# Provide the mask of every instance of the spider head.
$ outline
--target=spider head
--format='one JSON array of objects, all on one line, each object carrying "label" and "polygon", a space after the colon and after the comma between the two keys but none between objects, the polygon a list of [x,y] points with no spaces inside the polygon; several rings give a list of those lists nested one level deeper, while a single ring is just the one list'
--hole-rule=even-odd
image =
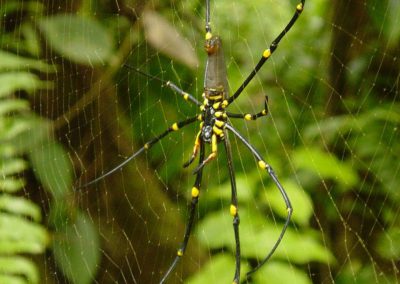
[{"label": "spider head", "polygon": [[211,34],[207,34],[206,36],[205,49],[208,55],[214,54],[217,53],[221,46],[221,40],[219,36],[212,36]]}]

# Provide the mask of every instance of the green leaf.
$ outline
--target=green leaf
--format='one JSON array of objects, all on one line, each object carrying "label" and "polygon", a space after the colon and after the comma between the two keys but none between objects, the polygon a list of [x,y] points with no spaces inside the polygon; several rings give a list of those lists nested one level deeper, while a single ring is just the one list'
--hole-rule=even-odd
[{"label": "green leaf", "polygon": [[27,163],[22,159],[16,158],[12,158],[14,159],[7,159],[0,161],[0,176],[6,176],[10,175],[17,174],[23,171],[27,168]]},{"label": "green leaf", "polygon": [[9,214],[1,213],[0,216],[0,253],[4,254],[17,253],[42,253],[47,246],[49,239],[47,232],[41,225],[20,217]]},{"label": "green leaf", "polygon": [[390,260],[398,260],[400,257],[400,228],[398,227],[393,227],[381,234],[378,239],[376,246],[377,251],[378,251],[380,256],[383,258]]},{"label": "green leaf", "polygon": [[26,183],[24,179],[21,179],[9,177],[10,178],[4,178],[0,179],[0,191],[2,191],[11,193],[16,192],[23,188],[24,187]]},{"label": "green leaf", "polygon": [[400,2],[397,0],[389,0],[373,1],[369,0],[367,6],[369,14],[372,19],[376,29],[379,33],[383,33],[389,43],[390,46],[394,47],[399,44],[400,38]]},{"label": "green leaf", "polygon": [[[39,283],[39,277],[38,272],[34,263],[26,258],[14,256],[4,257],[0,256],[0,275],[2,274],[17,275],[21,275],[25,277],[28,281],[28,283],[33,283],[31,284]],[[8,283],[7,281],[3,283]]]},{"label": "green leaf", "polygon": [[29,114],[19,118],[18,120],[21,125],[19,128],[21,128],[16,135],[12,136],[13,140],[13,145],[18,152],[25,153],[28,151],[34,151],[37,147],[41,146],[48,142],[46,142],[52,134],[52,128],[51,123],[47,120],[41,117],[37,116],[33,114]]},{"label": "green leaf", "polygon": [[356,171],[351,164],[343,161],[338,160],[332,153],[324,152],[319,149],[315,147],[310,147],[308,148],[302,148],[298,149],[293,153],[292,158],[294,165],[299,169],[304,169],[313,172],[318,177],[322,179],[326,178],[335,180],[337,182],[345,188],[350,188],[354,186],[358,183],[358,176]]},{"label": "green leaf", "polygon": [[[291,201],[292,205],[294,209],[292,217],[292,220],[303,226],[307,226],[310,218],[313,213],[313,206],[311,198],[307,194],[298,184],[290,180],[285,180],[281,182],[281,183],[289,197]],[[287,210],[282,196],[279,191],[273,183],[263,195],[263,199],[265,199],[265,202],[269,204],[275,212],[279,214],[282,218],[286,218],[287,214]]]},{"label": "green leaf", "polygon": [[25,284],[27,283],[25,278],[21,276],[7,275],[1,275],[0,273],[0,283],[15,284]]},{"label": "green leaf", "polygon": [[0,74],[0,98],[10,95],[17,91],[23,90],[29,93],[36,90],[41,89],[49,89],[53,87],[52,82],[48,81],[43,81],[37,76],[31,73],[22,71],[20,72],[9,72]]},{"label": "green leaf", "polygon": [[41,221],[41,213],[40,209],[36,204],[31,201],[21,197],[12,196],[7,194],[2,194],[0,197],[0,211],[5,212],[12,213],[18,215],[23,215],[32,218],[34,221],[39,222]]},{"label": "green leaf", "polygon": [[2,116],[8,114],[12,112],[23,111],[29,110],[30,109],[29,102],[25,100],[14,98],[12,99],[5,99],[1,101],[0,106],[0,116]]},{"label": "green leaf", "polygon": [[[241,220],[240,227],[240,236],[242,247],[242,256],[257,259],[263,259],[274,245],[283,227],[283,223],[273,224],[270,219],[253,210],[238,209]],[[333,261],[333,257],[326,247],[323,246],[316,240],[314,231],[308,230],[303,233],[288,228],[286,233],[274,256],[283,259],[289,259],[293,262],[303,264],[311,261],[315,261],[329,263]],[[208,215],[201,221],[196,229],[196,234],[197,238],[202,245],[211,249],[228,248],[233,252],[235,248],[235,243],[233,234],[232,217],[227,211],[220,211]]]},{"label": "green leaf", "polygon": [[33,170],[39,180],[46,190],[52,194],[54,198],[58,200],[63,198],[71,191],[72,187],[73,172],[71,163],[66,152],[61,145],[55,142],[50,141],[35,148],[29,155]]},{"label": "green leaf", "polygon": [[0,50],[0,71],[5,71],[9,72],[13,70],[19,71],[26,69],[31,69],[39,71],[45,73],[54,72],[56,71],[53,65],[46,64],[42,60],[38,60],[24,57]]},{"label": "green leaf", "polygon": [[[235,260],[233,255],[227,254],[219,254],[212,257],[206,265],[196,274],[185,281],[185,283],[190,284],[218,283],[232,283],[233,278],[235,270]],[[245,262],[241,264],[241,274],[244,275],[249,269],[249,265]]]},{"label": "green leaf", "polygon": [[75,220],[75,223],[67,225],[63,230],[59,231],[54,239],[53,246],[53,252],[57,264],[64,274],[72,283],[81,284],[92,283],[97,271],[100,257],[99,237],[92,221],[83,213],[78,213]]},{"label": "green leaf", "polygon": [[94,19],[81,17],[74,14],[60,14],[43,19],[39,21],[39,26],[46,39],[54,49],[56,51],[61,55],[77,63],[89,65],[103,65],[110,60],[113,50],[113,43],[111,35],[108,33],[107,29]]},{"label": "green leaf", "polygon": [[286,283],[305,284],[312,284],[312,282],[308,276],[305,272],[296,268],[292,265],[285,263],[275,261],[271,261],[266,264],[255,273],[253,275],[254,284],[264,284],[268,281],[268,284],[282,284]]}]

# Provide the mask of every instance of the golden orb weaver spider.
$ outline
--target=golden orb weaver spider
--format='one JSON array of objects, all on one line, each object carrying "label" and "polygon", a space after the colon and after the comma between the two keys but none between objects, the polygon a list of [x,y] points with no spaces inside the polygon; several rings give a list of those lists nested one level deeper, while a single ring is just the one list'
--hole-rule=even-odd
[{"label": "golden orb weaver spider", "polygon": [[[185,252],[190,237],[201,187],[203,167],[217,156],[218,143],[223,142],[226,154],[231,187],[231,198],[230,213],[233,218],[233,224],[236,247],[235,258],[235,269],[233,284],[240,284],[240,265],[241,255],[240,251],[239,226],[240,221],[239,217],[235,173],[233,167],[232,155],[228,135],[228,131],[238,138],[248,149],[257,161],[260,168],[266,170],[280,192],[287,208],[287,216],[283,227],[278,238],[268,254],[259,264],[246,274],[246,279],[255,272],[269,260],[279,245],[289,224],[293,210],[288,196],[270,165],[265,161],[259,153],[230,123],[229,118],[238,118],[248,121],[255,120],[268,114],[267,96],[264,109],[256,114],[244,113],[232,113],[226,111],[230,104],[236,100],[276,49],[281,40],[296,22],[304,7],[305,0],[301,0],[296,7],[294,14],[286,26],[263,53],[258,63],[232,96],[229,97],[226,66],[220,37],[212,34],[210,23],[210,0],[206,0],[205,47],[207,54],[207,59],[205,71],[203,99],[202,103],[192,95],[184,91],[169,81],[165,81],[127,65],[126,67],[132,69],[140,74],[157,80],[181,96],[185,100],[198,106],[200,113],[188,119],[174,123],[164,132],[150,140],[123,162],[114,168],[95,179],[81,186],[81,188],[94,184],[121,168],[140,154],[148,150],[155,144],[172,132],[180,130],[181,128],[197,121],[200,121],[200,129],[196,136],[192,155],[183,167],[188,167],[199,155],[199,164],[193,171],[196,176],[191,192],[190,210],[182,243],[173,261],[160,281],[160,284],[165,282],[175,268]],[[205,144],[211,144],[211,152],[205,159]]]}]

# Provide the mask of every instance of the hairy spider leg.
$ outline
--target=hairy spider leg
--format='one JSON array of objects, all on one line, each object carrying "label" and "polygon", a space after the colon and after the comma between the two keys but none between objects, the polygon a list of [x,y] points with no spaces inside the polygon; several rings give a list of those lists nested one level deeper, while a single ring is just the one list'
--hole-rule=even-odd
[{"label": "hairy spider leg", "polygon": [[284,225],[278,238],[271,250],[263,260],[253,269],[247,273],[246,277],[248,277],[255,272],[267,262],[273,254],[279,245],[283,237],[290,222],[293,210],[290,200],[286,192],[281,184],[278,179],[271,166],[267,163],[264,160],[257,150],[232,126],[226,123],[226,128],[232,132],[250,151],[257,161],[260,168],[267,171],[269,175],[280,192],[285,203],[287,211],[287,216]]}]

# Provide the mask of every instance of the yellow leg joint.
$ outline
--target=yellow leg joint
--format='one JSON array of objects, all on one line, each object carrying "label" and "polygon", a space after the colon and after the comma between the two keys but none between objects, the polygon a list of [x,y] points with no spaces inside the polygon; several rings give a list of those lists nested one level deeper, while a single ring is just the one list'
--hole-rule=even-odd
[{"label": "yellow leg joint", "polygon": [[252,120],[252,115],[250,114],[245,114],[244,118],[246,118],[244,119],[249,121]]},{"label": "yellow leg joint", "polygon": [[184,93],[183,96],[183,97],[186,101],[187,99],[188,101],[189,95],[188,93]]},{"label": "yellow leg joint", "polygon": [[303,5],[304,4],[300,3],[296,6],[296,10],[299,12],[302,12],[303,10]]},{"label": "yellow leg joint", "polygon": [[198,188],[197,187],[193,187],[191,192],[192,198],[195,198],[199,196],[199,192],[200,192]]},{"label": "yellow leg joint", "polygon": [[263,52],[263,57],[265,58],[269,58],[271,56],[271,52],[269,48],[267,49]]},{"label": "yellow leg joint", "polygon": [[228,100],[224,100],[222,103],[222,107],[224,108],[228,106],[229,103]]},{"label": "yellow leg joint", "polygon": [[172,128],[173,131],[175,131],[179,130],[179,127],[177,123],[174,123],[171,128]]},{"label": "yellow leg joint", "polygon": [[205,36],[205,39],[208,40],[212,38],[212,33],[211,32],[207,32]]},{"label": "yellow leg joint", "polygon": [[263,161],[261,159],[258,163],[259,167],[262,169],[266,169],[267,168],[267,164]]},{"label": "yellow leg joint", "polygon": [[232,216],[236,216],[238,211],[237,207],[235,205],[231,204],[230,207],[230,213]]},{"label": "yellow leg joint", "polygon": [[144,144],[143,148],[144,146],[144,150],[145,148],[146,150],[149,149],[150,146],[149,143],[145,143],[147,144]]},{"label": "yellow leg joint", "polygon": [[177,255],[181,257],[182,255],[183,257],[183,250],[182,249],[178,249],[177,254]]},{"label": "yellow leg joint", "polygon": [[262,115],[267,115],[267,111],[264,109],[263,111],[262,109],[262,113],[261,111]]}]

